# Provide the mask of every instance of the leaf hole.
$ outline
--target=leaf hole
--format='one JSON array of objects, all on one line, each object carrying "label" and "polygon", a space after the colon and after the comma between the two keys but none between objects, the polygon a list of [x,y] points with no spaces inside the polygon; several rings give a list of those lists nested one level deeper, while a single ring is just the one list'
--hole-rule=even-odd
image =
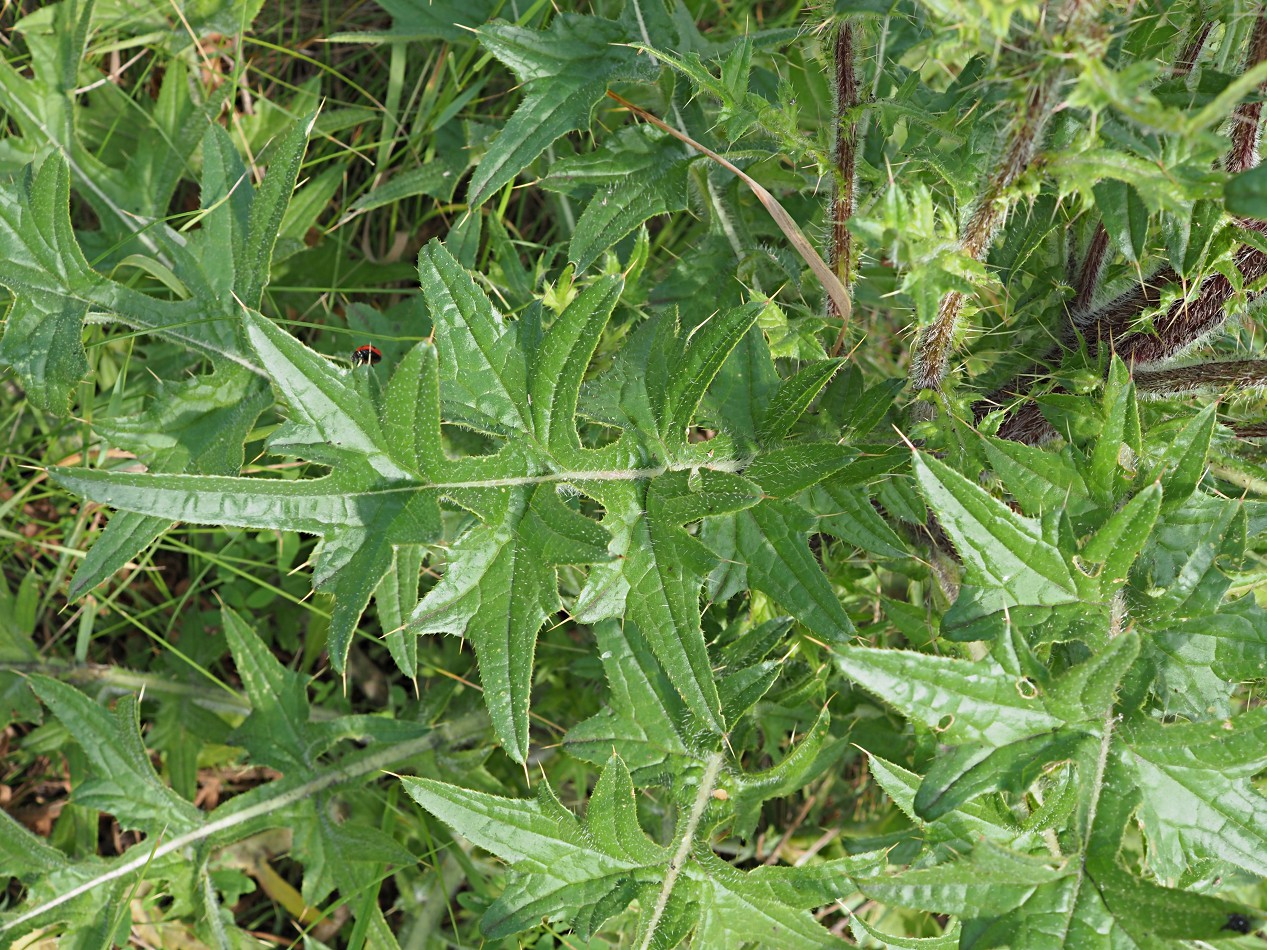
[{"label": "leaf hole", "polygon": [[955,716],[952,714],[945,714],[933,728],[935,732],[940,733],[947,732],[955,722]]},{"label": "leaf hole", "polygon": [[1085,576],[1092,578],[1097,577],[1101,572],[1103,568],[1103,564],[1099,562],[1085,560],[1079,555],[1075,554],[1072,559],[1074,566]]},{"label": "leaf hole", "polygon": [[1039,693],[1039,689],[1032,679],[1026,677],[1022,677],[1016,681],[1016,688],[1019,695],[1023,698],[1029,700],[1035,699]]},{"label": "leaf hole", "polygon": [[581,434],[582,444],[588,449],[598,449],[614,443],[623,435],[623,429],[590,419],[586,417],[584,430]]},{"label": "leaf hole", "polygon": [[447,454],[451,459],[466,456],[488,456],[496,454],[504,446],[500,440],[471,428],[456,423],[442,422],[441,431]]}]

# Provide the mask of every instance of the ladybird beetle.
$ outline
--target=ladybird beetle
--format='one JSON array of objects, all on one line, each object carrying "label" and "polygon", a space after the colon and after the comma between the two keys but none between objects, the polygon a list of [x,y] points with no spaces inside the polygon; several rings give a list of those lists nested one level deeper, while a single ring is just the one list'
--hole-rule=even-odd
[{"label": "ladybird beetle", "polygon": [[353,364],[357,366],[366,365],[373,365],[379,363],[382,359],[382,352],[375,346],[366,344],[358,347],[353,351],[352,358]]}]

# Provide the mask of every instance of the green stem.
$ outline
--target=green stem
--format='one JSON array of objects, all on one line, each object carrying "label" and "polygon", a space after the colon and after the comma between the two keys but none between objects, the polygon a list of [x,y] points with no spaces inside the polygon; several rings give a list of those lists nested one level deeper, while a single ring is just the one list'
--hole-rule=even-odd
[{"label": "green stem", "polygon": [[666,909],[675,883],[694,846],[695,835],[706,808],[712,796],[723,762],[723,752],[717,751],[706,760],[698,791],[680,837],[677,849],[671,861],[662,887],[652,910],[639,950],[650,950],[658,925]]},{"label": "green stem", "polygon": [[138,872],[167,855],[188,849],[191,857],[196,846],[216,836],[218,846],[231,841],[233,829],[241,829],[244,834],[258,831],[257,819],[273,814],[335,786],[386,770],[390,766],[428,751],[444,743],[455,744],[485,732],[488,721],[486,714],[477,712],[443,724],[420,738],[382,748],[353,753],[318,776],[302,782],[294,782],[284,779],[274,784],[271,797],[234,812],[232,801],[219,809],[231,812],[223,817],[208,822],[199,828],[162,843],[145,842],[132,849],[144,853],[125,861],[77,886],[70,888],[0,925],[0,937],[78,897]]}]

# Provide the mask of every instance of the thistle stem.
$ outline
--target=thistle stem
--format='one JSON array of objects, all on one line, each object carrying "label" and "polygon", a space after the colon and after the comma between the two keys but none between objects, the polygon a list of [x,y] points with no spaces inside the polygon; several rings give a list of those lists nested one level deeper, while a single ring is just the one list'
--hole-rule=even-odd
[{"label": "thistle stem", "polygon": [[[1040,145],[1047,123],[1057,104],[1059,87],[1065,78],[1065,70],[1051,70],[1034,83],[1014,124],[1001,162],[984,185],[981,195],[964,228],[959,241],[959,253],[978,261],[984,260],[998,230],[1004,222],[1013,200],[1008,192],[1031,163]],[[916,342],[910,376],[917,390],[939,390],[946,376],[966,295],[959,291],[949,291],[942,299],[933,322],[922,330]],[[1062,23],[1062,32],[1077,34],[1082,26],[1092,21],[1099,8],[1095,0],[1071,0]]]},{"label": "thistle stem", "polygon": [[[858,139],[858,123],[849,117],[860,102],[859,82],[855,66],[856,48],[855,26],[847,19],[839,24],[834,40],[835,102],[833,192],[831,207],[831,236],[829,252],[829,265],[846,289],[853,280],[852,237],[847,225],[855,210],[856,202],[855,176]],[[828,316],[842,324],[830,355],[838,356],[844,346],[848,322],[848,313],[842,313],[836,298],[828,296]]]}]

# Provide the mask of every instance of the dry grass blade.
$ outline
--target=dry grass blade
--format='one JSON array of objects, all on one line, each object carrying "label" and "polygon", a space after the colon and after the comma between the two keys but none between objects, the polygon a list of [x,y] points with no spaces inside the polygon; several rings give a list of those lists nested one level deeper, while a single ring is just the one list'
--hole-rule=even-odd
[{"label": "dry grass blade", "polygon": [[825,262],[794,220],[770,192],[724,157],[667,124],[654,115],[609,90],[607,95],[631,112],[707,156],[735,174],[749,187],[768,212],[792,245],[807,263],[820,281],[841,318],[841,335],[847,331],[852,309],[848,291],[840,279]]}]

